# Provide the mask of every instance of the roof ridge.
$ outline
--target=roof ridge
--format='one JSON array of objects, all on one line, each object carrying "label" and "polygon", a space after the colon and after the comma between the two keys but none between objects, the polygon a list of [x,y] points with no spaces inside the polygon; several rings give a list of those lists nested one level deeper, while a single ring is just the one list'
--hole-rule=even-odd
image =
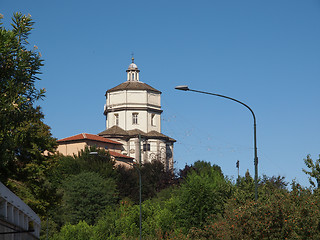
[{"label": "roof ridge", "polygon": [[126,81],[106,91],[108,92],[105,93],[111,92],[125,90],[144,90],[156,92],[161,94],[161,91],[158,90],[148,84],[141,81]]}]

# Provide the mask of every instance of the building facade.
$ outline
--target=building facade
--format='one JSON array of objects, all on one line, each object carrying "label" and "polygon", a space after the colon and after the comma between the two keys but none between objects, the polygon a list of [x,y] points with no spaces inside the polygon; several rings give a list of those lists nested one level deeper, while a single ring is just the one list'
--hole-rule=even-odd
[{"label": "building facade", "polygon": [[131,163],[133,160],[133,158],[128,156],[120,153],[123,151],[123,144],[119,142],[106,138],[97,135],[85,133],[81,133],[76,135],[58,140],[57,141],[58,146],[56,151],[63,155],[68,156],[78,155],[79,152],[87,147],[94,147],[104,149],[109,152],[111,158],[115,161],[115,165],[117,166],[119,165],[127,167],[130,166],[125,162]]},{"label": "building facade", "polygon": [[0,240],[38,240],[40,235],[41,222],[39,216],[26,204],[17,196],[7,188],[4,184],[0,182]]},{"label": "building facade", "polygon": [[150,162],[155,160],[159,160],[164,164],[166,169],[173,169],[173,147],[175,140],[161,133],[161,113],[163,112],[161,108],[161,92],[147,84],[140,81],[140,72],[132,57],[132,62],[126,71],[127,80],[115,87],[106,91],[106,103],[104,109],[104,113],[106,117],[106,130],[97,135],[123,143],[123,154],[132,157],[138,162],[140,158],[139,144],[141,148],[141,163]]}]

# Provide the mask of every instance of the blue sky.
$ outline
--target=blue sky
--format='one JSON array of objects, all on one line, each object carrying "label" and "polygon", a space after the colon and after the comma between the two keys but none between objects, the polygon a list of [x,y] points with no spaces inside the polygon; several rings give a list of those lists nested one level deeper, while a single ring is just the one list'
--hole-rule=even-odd
[{"label": "blue sky", "polygon": [[260,1],[254,0],[166,1],[107,1],[97,0],[87,1],[1,0],[0,11],[4,16],[4,24],[8,28],[13,12],[30,13],[36,23],[30,38],[30,47],[37,45],[45,61],[39,86],[47,89],[46,98],[40,104],[45,115],[45,121],[52,129],[53,137],[62,138],[84,132],[95,134],[105,130],[105,118],[102,111],[105,101],[105,91],[125,81],[127,68],[130,63],[131,53],[134,52],[135,62],[140,70],[140,80],[162,91],[162,132],[176,139],[174,156],[178,170],[197,160],[205,160],[220,166],[226,175],[235,177],[237,173],[235,162],[240,160],[240,175],[248,169],[253,176],[253,121],[249,111],[237,103],[216,97],[174,90],[174,86],[187,84],[190,88],[222,94],[241,100],[250,106],[256,113],[259,166],[259,175],[282,175],[289,181],[295,179],[304,186],[309,186],[307,176],[301,171],[304,166],[303,160],[309,153],[315,160],[320,153],[320,113],[319,109],[320,69],[320,2],[316,0],[303,1],[297,0],[276,0]]}]

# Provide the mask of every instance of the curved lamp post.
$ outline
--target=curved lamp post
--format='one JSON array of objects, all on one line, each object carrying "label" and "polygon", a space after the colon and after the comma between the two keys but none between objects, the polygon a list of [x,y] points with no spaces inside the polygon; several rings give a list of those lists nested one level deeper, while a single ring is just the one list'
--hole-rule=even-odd
[{"label": "curved lamp post", "polygon": [[182,85],[180,86],[176,86],[175,89],[185,91],[190,91],[205,94],[211,95],[228,99],[236,102],[246,107],[251,113],[253,117],[254,123],[254,163],[255,175],[254,179],[255,185],[255,199],[257,202],[258,196],[258,161],[257,150],[256,131],[256,119],[255,115],[253,111],[249,106],[242,102],[233,98],[226,96],[218,94],[202,91],[190,89],[189,88],[187,85]]}]

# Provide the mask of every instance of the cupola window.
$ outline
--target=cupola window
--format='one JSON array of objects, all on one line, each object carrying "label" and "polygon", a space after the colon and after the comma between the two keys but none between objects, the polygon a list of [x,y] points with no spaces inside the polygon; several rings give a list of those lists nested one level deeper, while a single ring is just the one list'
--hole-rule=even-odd
[{"label": "cupola window", "polygon": [[151,114],[151,126],[155,126],[155,114]]},{"label": "cupola window", "polygon": [[119,114],[114,114],[114,125],[118,126],[119,124]]},{"label": "cupola window", "polygon": [[138,113],[132,113],[132,123],[133,125],[137,125],[138,123]]}]

